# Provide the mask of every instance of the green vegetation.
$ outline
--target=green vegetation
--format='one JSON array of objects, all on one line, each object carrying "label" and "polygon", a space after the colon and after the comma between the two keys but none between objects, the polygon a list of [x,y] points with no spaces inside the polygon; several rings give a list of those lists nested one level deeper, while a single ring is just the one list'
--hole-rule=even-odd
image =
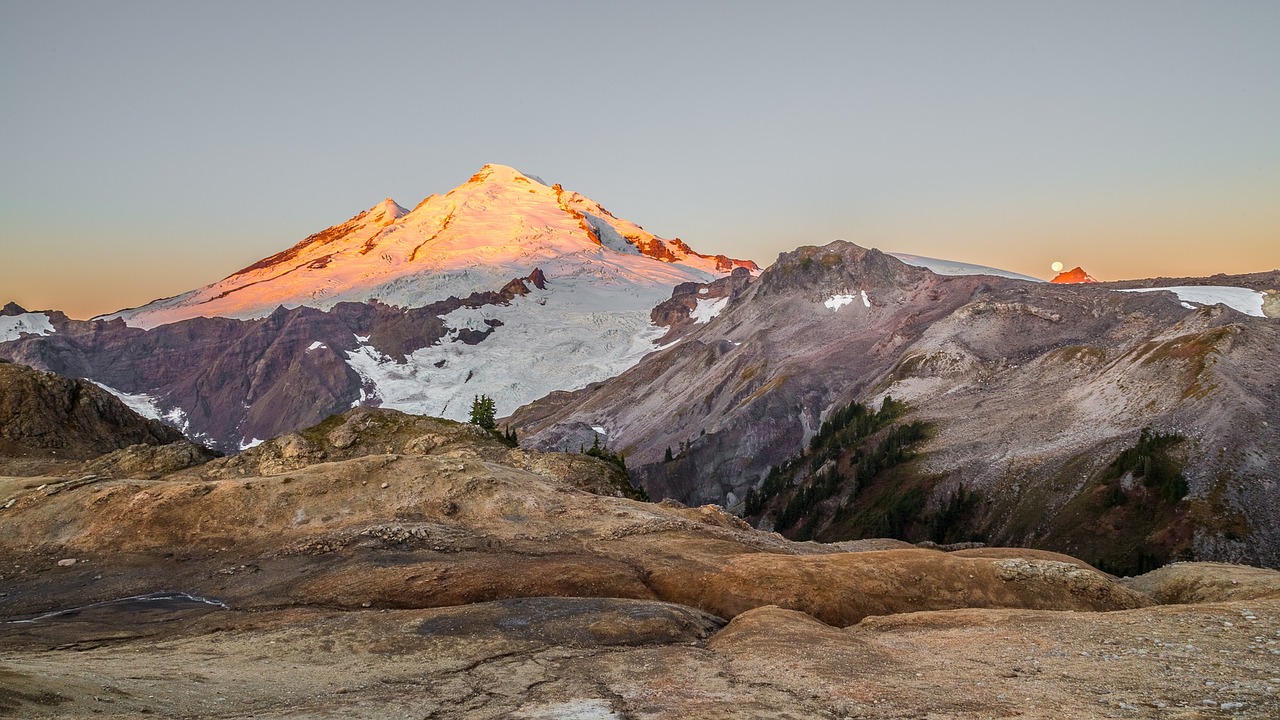
[{"label": "green vegetation", "polygon": [[496,429],[495,406],[493,399],[486,395],[476,395],[471,408],[469,422],[480,427],[489,430]]},{"label": "green vegetation", "polygon": [[629,476],[624,456],[613,452],[605,446],[600,445],[598,433],[595,437],[592,447],[584,450],[580,448],[580,453],[593,457],[599,458],[616,466]]},{"label": "green vegetation", "polygon": [[1182,464],[1169,453],[1168,449],[1184,441],[1184,437],[1175,433],[1153,433],[1150,427],[1144,427],[1135,446],[1121,452],[1119,456],[1111,462],[1104,478],[1108,480],[1122,477],[1126,473],[1132,473],[1135,478],[1142,478],[1144,485],[1165,501],[1176,503],[1186,495],[1189,489],[1181,470]]},{"label": "green vegetation", "polygon": [[860,537],[892,537],[951,541],[971,539],[970,525],[982,499],[962,486],[933,514],[925,510],[938,478],[921,478],[911,468],[915,446],[929,436],[930,425],[917,421],[894,424],[907,411],[906,405],[887,396],[877,411],[855,402],[833,411],[802,453],[771,469],[761,486],[746,493],[745,515],[759,517],[772,515],[775,529],[793,538],[835,541]]},{"label": "green vegetation", "polygon": [[[1062,506],[1044,523],[1044,513],[1051,499],[1043,496],[1022,496],[1013,512],[1026,516],[1022,522],[1011,523],[1006,533],[1033,533],[1036,546],[1068,553],[1116,575],[1137,575],[1174,560],[1192,558],[1192,540],[1199,529],[1208,527],[1203,517],[1219,517],[1218,513],[1198,513],[1198,502],[1187,499],[1189,488],[1183,473],[1183,437],[1175,433],[1159,433],[1146,426],[1133,445],[1120,451],[1085,488]],[[1067,477],[1075,476],[1084,468],[1094,466],[1096,458],[1086,454],[1065,463],[1058,474]]]},{"label": "green vegetation", "polygon": [[[838,457],[846,448],[859,446],[864,439],[885,427],[905,411],[906,405],[887,396],[877,412],[856,401],[833,412],[810,442],[808,452],[786,461],[782,467],[774,466],[761,487],[749,490],[745,499],[747,516],[759,515],[769,501],[791,486],[799,461],[807,454],[811,470],[817,470],[827,461]],[[831,496],[830,493],[817,497],[814,492],[821,494],[827,490],[818,490],[806,494],[806,499],[799,501],[806,511],[818,502]],[[827,479],[823,487],[834,485],[837,490],[844,480],[837,473],[833,478]]]}]

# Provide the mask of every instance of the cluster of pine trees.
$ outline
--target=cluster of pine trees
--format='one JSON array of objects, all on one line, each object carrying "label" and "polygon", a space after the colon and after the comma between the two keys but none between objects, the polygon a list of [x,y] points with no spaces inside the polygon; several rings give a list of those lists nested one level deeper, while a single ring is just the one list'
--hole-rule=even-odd
[{"label": "cluster of pine trees", "polygon": [[510,447],[518,447],[518,439],[514,430],[508,427],[501,431],[497,430],[496,415],[496,406],[494,400],[486,395],[475,395],[471,409],[469,422],[493,433],[497,438]]},{"label": "cluster of pine trees", "polygon": [[[773,466],[761,487],[749,490],[745,498],[745,511],[748,516],[759,515],[770,501],[791,486],[799,464],[807,454],[811,472],[816,471],[829,460],[837,459],[847,448],[859,446],[864,439],[887,426],[905,411],[906,405],[886,395],[878,412],[857,401],[833,411],[810,442],[808,451],[777,466]],[[800,493],[806,496],[797,506],[810,508],[833,494],[835,489],[823,495],[824,490],[805,491],[803,487]],[[837,490],[845,480],[837,474],[833,479],[821,481],[823,488],[834,482]],[[870,477],[863,471],[862,476]]]},{"label": "cluster of pine trees", "polygon": [[[860,489],[878,474],[909,460],[913,455],[910,448],[926,437],[927,427],[924,422],[914,421],[890,429],[882,440],[872,449],[856,448],[850,461],[851,468],[847,476],[841,473],[834,467],[800,488],[777,515],[775,526],[779,531],[790,529],[799,519],[811,514],[819,503],[840,493],[850,480],[853,484],[853,489],[837,511],[837,517],[848,514],[856,501]],[[899,535],[904,520],[896,523],[899,533],[890,533],[886,536]],[[838,452],[832,457],[840,457]]]},{"label": "cluster of pine trees", "polygon": [[[1110,464],[1104,479],[1110,480],[1122,477],[1126,473],[1131,473],[1136,478],[1142,478],[1144,485],[1165,501],[1175,503],[1181,500],[1190,490],[1182,471],[1181,463],[1169,452],[1172,447],[1184,441],[1185,437],[1176,433],[1165,433],[1153,432],[1150,427],[1143,427],[1136,445],[1123,451]],[[1122,504],[1124,500],[1113,495],[1107,500],[1113,504]]]}]

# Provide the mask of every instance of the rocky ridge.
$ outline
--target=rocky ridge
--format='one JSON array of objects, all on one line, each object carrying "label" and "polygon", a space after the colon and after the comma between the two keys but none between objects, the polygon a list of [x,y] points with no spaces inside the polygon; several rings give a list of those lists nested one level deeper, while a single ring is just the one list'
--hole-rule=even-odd
[{"label": "rocky ridge", "polygon": [[[1280,565],[1280,510],[1271,489],[1277,479],[1267,460],[1280,454],[1280,386],[1270,368],[1280,341],[1280,325],[1273,318],[1248,316],[1222,305],[1191,306],[1172,294],[1115,292],[1108,284],[1058,285],[984,276],[939,276],[873,250],[840,242],[785,253],[757,279],[746,279],[712,321],[694,326],[677,344],[652,355],[618,377],[576,392],[552,395],[517,411],[510,421],[535,448],[577,447],[603,430],[602,441],[626,456],[634,475],[653,496],[735,506],[777,466],[800,453],[833,411],[856,399],[877,403],[887,395],[910,404],[909,419],[932,427],[899,492],[918,487],[925,493],[921,513],[935,512],[962,486],[983,496],[971,517],[974,531],[989,541],[1091,555],[1111,546],[1122,548],[1129,562],[1140,564],[1142,553]],[[1189,489],[1186,498],[1144,514],[1137,503],[1108,507],[1103,478],[1108,464],[1136,442],[1143,427],[1186,437],[1182,467]],[[1159,516],[1156,524],[1129,523],[1132,513]],[[1280,285],[1279,273],[1255,281]]]}]

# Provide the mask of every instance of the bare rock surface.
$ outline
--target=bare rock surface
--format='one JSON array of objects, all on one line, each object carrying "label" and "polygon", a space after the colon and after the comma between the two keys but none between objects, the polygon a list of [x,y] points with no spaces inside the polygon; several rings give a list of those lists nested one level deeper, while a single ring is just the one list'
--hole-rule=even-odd
[{"label": "bare rock surface", "polygon": [[473,428],[385,411],[361,409],[233,458],[218,459],[155,478],[0,476],[0,715],[31,717],[531,718],[1274,717],[1280,685],[1280,572],[1212,564],[1185,564],[1123,582],[1066,555],[1013,548],[970,548],[952,552],[882,540],[835,544],[796,542],[751,527],[718,507],[619,498],[608,464],[589,458],[515,451]]}]

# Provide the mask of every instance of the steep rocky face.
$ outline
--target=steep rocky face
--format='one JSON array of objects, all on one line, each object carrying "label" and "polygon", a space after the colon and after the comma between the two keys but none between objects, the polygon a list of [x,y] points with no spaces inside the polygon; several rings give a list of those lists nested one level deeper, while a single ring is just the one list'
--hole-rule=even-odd
[{"label": "steep rocky face", "polygon": [[69,460],[84,460],[135,444],[162,445],[182,440],[182,434],[158,421],[142,418],[109,393],[88,382],[68,378],[9,362],[0,362],[0,456],[31,458],[53,458]]},{"label": "steep rocky face", "polygon": [[[884,489],[888,509],[913,488],[923,493],[920,514],[935,513],[963,486],[983,499],[973,507],[972,530],[990,540],[1079,552],[1087,557],[1114,545],[1129,557],[1190,555],[1280,565],[1280,508],[1271,489],[1277,478],[1266,460],[1280,455],[1280,378],[1270,371],[1280,339],[1278,323],[1218,305],[1196,306],[1171,293],[1118,293],[1105,284],[1057,285],[979,276],[942,277],[844,242],[783,255],[707,323],[613,380],[570,394],[556,394],[517,412],[511,422],[535,446],[577,448],[603,429],[608,447],[625,454],[631,469],[653,496],[734,505],[765,480],[770,468],[800,453],[833,410],[857,399],[878,403],[886,394],[909,403],[907,419],[927,422],[932,430],[907,472],[917,480]],[[1159,502],[1141,479],[1107,480],[1106,468],[1124,450],[1134,446],[1143,427],[1186,437],[1179,451],[1187,496]]]}]

